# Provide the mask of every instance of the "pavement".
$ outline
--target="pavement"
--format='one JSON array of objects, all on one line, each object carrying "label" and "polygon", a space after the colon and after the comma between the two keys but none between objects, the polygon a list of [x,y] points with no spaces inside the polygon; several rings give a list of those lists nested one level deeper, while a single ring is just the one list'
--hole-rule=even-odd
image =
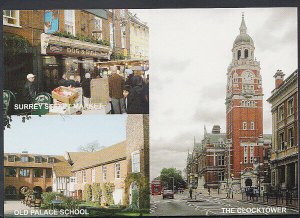
[{"label": "pavement", "polygon": [[225,194],[221,194],[211,193],[210,197],[208,193],[198,194],[196,199],[191,200],[187,191],[182,194],[175,194],[174,199],[162,199],[162,195],[151,196],[151,206],[150,210],[151,216],[182,216],[217,215],[272,215],[277,214],[279,215],[296,214],[300,213],[296,210],[287,208],[277,207],[270,207],[266,205],[261,205],[253,203],[248,202],[244,202],[240,200],[241,196],[237,194],[237,196],[232,199],[227,199]]}]

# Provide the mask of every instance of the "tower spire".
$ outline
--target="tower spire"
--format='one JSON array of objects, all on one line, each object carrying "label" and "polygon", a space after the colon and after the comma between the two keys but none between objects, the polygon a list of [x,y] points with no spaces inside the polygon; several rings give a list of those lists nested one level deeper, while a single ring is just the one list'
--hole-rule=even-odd
[{"label": "tower spire", "polygon": [[240,34],[246,34],[247,30],[247,29],[244,18],[244,11],[242,14],[242,19],[241,24],[239,30],[240,30]]}]

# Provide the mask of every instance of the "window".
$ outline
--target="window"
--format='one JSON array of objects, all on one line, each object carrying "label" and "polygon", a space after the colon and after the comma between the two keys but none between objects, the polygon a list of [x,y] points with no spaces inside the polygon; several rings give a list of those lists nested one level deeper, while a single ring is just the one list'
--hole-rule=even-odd
[{"label": "window", "polygon": [[284,119],[284,108],[282,104],[278,109],[278,120],[281,121]]},{"label": "window", "polygon": [[95,17],[95,33],[93,33],[94,37],[98,40],[102,40],[102,19],[98,17]]},{"label": "window", "polygon": [[251,122],[251,124],[250,129],[253,130],[254,130],[255,126],[254,127],[254,122]]},{"label": "window", "polygon": [[51,157],[48,157],[48,163],[54,163],[55,162],[55,158]]},{"label": "window", "polygon": [[52,169],[46,169],[46,178],[52,178]]},{"label": "window", "polygon": [[21,162],[29,162],[29,157],[27,156],[21,156]]},{"label": "window", "polygon": [[238,61],[240,59],[241,55],[241,50],[238,50],[237,57]]},{"label": "window", "polygon": [[120,163],[115,163],[115,178],[120,178]]},{"label": "window", "polygon": [[224,156],[218,156],[218,165],[221,166],[225,165],[225,161]]},{"label": "window", "polygon": [[95,168],[92,168],[92,183],[95,183],[95,176],[96,172]]},{"label": "window", "polygon": [[17,172],[16,168],[12,167],[8,167],[7,169],[6,167],[6,174],[4,174],[8,177],[16,177]]},{"label": "window", "polygon": [[244,145],[244,163],[248,163],[248,146],[246,145]]},{"label": "window", "polygon": [[294,128],[292,128],[288,129],[289,144],[290,147],[294,146]]},{"label": "window", "polygon": [[70,177],[70,182],[72,183],[76,183],[76,178],[74,177]]},{"label": "window", "polygon": [[132,171],[133,173],[137,173],[140,172],[140,154],[138,150],[137,152],[133,152],[132,155]]},{"label": "window", "polygon": [[37,168],[38,169],[33,169],[33,175],[35,178],[39,178],[43,177],[43,169]]},{"label": "window", "polygon": [[87,179],[86,181],[86,170],[83,170],[82,173],[82,177],[83,183],[86,183]]},{"label": "window", "polygon": [[125,26],[122,26],[121,28],[122,42],[121,40],[122,46],[121,44],[122,48],[124,48],[126,47],[126,31]]},{"label": "window", "polygon": [[125,17],[125,9],[121,9],[120,12],[120,17],[123,18]]},{"label": "window", "polygon": [[8,155],[8,162],[15,162],[15,155]]},{"label": "window", "polygon": [[3,10],[3,24],[5,25],[16,26],[20,26],[19,15],[19,10]]},{"label": "window", "polygon": [[225,177],[225,176],[224,172],[219,172],[218,175],[218,181],[224,181]]},{"label": "window", "polygon": [[42,163],[42,157],[40,156],[36,156],[35,159],[35,163]]},{"label": "window", "polygon": [[9,186],[5,188],[5,195],[8,196],[12,196],[10,197],[15,196],[17,195],[17,193],[16,188],[13,186]]},{"label": "window", "polygon": [[279,148],[280,150],[284,150],[285,149],[284,138],[284,132],[280,133],[279,134]]},{"label": "window", "polygon": [[29,177],[30,175],[30,170],[29,169],[21,168],[19,173],[20,177]]},{"label": "window", "polygon": [[250,163],[253,163],[254,157],[254,145],[250,145]]},{"label": "window", "polygon": [[113,40],[114,36],[114,30],[113,26],[114,28],[113,23],[110,23],[110,45],[112,49],[114,45],[113,41],[114,43],[114,38]]},{"label": "window", "polygon": [[103,180],[106,180],[107,178],[107,167],[106,166],[102,166],[102,172]]},{"label": "window", "polygon": [[248,58],[248,49],[245,49],[245,53],[244,54],[245,58]]},{"label": "window", "polygon": [[73,10],[64,10],[64,25],[65,31],[71,34],[75,35],[75,11]]},{"label": "window", "polygon": [[247,122],[243,122],[243,130],[246,130],[247,128]]},{"label": "window", "polygon": [[292,99],[288,100],[288,115],[292,115],[294,112],[294,98],[290,98]]}]

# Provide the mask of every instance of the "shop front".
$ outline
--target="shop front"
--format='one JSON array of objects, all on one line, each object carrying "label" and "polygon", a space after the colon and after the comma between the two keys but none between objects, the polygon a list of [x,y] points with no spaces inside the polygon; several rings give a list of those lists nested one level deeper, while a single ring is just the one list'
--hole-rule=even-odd
[{"label": "shop front", "polygon": [[52,35],[43,33],[41,36],[41,52],[43,60],[43,72],[42,76],[43,86],[43,91],[49,92],[58,86],[58,82],[62,77],[65,73],[67,77],[74,76],[76,80],[81,81],[84,77],[86,73],[90,73],[95,79],[99,73],[99,68],[96,63],[100,61],[106,61],[110,60],[111,48],[108,46],[87,42]]}]

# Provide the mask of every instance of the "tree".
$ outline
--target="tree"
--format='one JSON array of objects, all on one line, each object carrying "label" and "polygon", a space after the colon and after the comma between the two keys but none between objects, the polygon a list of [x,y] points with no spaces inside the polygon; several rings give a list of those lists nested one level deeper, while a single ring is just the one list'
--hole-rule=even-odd
[{"label": "tree", "polygon": [[103,148],[102,145],[101,147],[98,141],[94,141],[92,142],[91,142],[85,145],[81,146],[80,147],[79,149],[86,152],[93,152]]},{"label": "tree", "polygon": [[173,183],[173,177],[174,179],[174,188],[185,187],[185,182],[182,176],[182,172],[181,171],[176,169],[177,168],[163,168],[161,171],[160,176],[161,177],[159,177],[163,185],[164,186],[169,189],[172,189]]}]

